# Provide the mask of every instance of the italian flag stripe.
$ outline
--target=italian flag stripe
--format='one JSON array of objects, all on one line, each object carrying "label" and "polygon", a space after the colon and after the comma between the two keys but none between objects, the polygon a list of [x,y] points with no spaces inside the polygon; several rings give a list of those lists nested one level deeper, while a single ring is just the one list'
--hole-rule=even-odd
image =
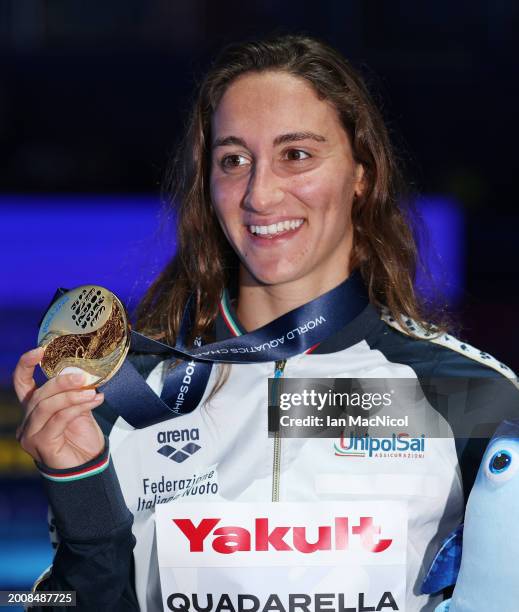
[{"label": "italian flag stripe", "polygon": [[228,294],[225,290],[223,296],[220,302],[220,311],[228,328],[234,336],[240,336],[241,334],[239,328],[234,321],[230,312],[227,300],[228,300]]},{"label": "italian flag stripe", "polygon": [[62,474],[51,474],[40,470],[43,477],[56,482],[67,482],[81,479],[103,472],[108,467],[110,458],[108,454],[108,456],[95,465],[74,472],[70,472]]},{"label": "italian flag stripe", "polygon": [[[239,328],[233,319],[230,310],[228,303],[228,294],[225,290],[223,296],[220,301],[219,308],[223,318],[228,328],[234,336],[238,336],[242,335]],[[311,347],[304,352],[306,354],[310,354],[318,347],[320,343],[317,343]]]}]

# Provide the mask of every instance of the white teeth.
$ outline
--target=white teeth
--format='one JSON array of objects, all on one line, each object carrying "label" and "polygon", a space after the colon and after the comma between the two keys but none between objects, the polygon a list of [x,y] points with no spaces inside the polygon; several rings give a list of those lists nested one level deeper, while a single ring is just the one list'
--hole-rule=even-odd
[{"label": "white teeth", "polygon": [[296,229],[305,221],[302,219],[296,219],[294,220],[287,220],[280,222],[268,225],[249,225],[249,231],[254,234],[261,235],[274,235],[278,233]]}]

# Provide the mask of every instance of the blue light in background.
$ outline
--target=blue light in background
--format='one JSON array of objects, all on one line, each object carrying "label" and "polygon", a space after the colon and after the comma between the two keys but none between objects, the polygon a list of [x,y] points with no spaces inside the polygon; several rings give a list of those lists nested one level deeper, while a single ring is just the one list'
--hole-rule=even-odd
[{"label": "blue light in background", "polygon": [[424,296],[435,298],[438,291],[450,306],[455,306],[463,296],[465,280],[465,261],[466,249],[465,220],[462,206],[455,199],[445,196],[431,196],[420,198],[416,203],[416,208],[422,218],[426,233],[419,245],[421,257],[433,282],[432,288],[429,280],[422,270],[418,270],[416,285]]},{"label": "blue light in background", "polygon": [[35,580],[52,562],[53,550],[49,539],[47,523],[47,504],[41,479],[35,474],[29,474],[25,476],[6,473],[6,466],[2,464],[2,472],[0,476],[0,590],[12,589],[25,590],[30,589]]},{"label": "blue light in background", "polygon": [[52,563],[53,552],[48,536],[44,539],[32,539],[27,537],[8,540],[2,542],[2,553],[0,557],[0,583],[3,587],[7,586],[23,590],[31,586],[46,568]]},{"label": "blue light in background", "polygon": [[16,306],[45,308],[58,286],[71,288],[83,284],[98,284],[107,287],[126,300],[140,297],[152,277],[159,271],[175,249],[174,233],[167,234],[168,223],[164,223],[165,231],[160,233],[161,206],[158,198],[153,196],[97,196],[0,196],[1,223],[0,238],[2,253],[3,281],[0,287],[0,304],[2,308]]}]

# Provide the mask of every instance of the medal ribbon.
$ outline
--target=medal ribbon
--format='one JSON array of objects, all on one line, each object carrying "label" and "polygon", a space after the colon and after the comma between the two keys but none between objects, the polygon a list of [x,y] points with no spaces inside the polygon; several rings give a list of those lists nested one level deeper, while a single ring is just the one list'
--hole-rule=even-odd
[{"label": "medal ribbon", "polygon": [[355,272],[345,281],[325,294],[289,312],[257,330],[238,336],[204,345],[185,347],[190,325],[192,305],[190,300],[186,306],[177,342],[174,347],[160,341],[152,339],[132,330],[130,350],[137,353],[152,354],[182,360],[176,367],[170,368],[166,375],[160,397],[153,391],[127,358],[112,379],[100,387],[111,407],[131,425],[137,429],[192,412],[199,404],[204,394],[214,363],[244,364],[282,360],[304,352],[337,332],[354,319],[368,305],[368,297],[359,273]]},{"label": "medal ribbon", "polygon": [[359,314],[369,302],[366,291],[359,274],[355,272],[345,281],[327,293],[289,312],[257,330],[235,337],[201,346],[188,347],[184,344],[190,322],[191,303],[187,304],[177,342],[175,347],[147,337],[135,331],[131,331],[131,350],[138,353],[149,353],[183,360],[175,367],[170,369],[165,377],[161,398],[156,395],[127,358],[118,373],[101,388],[108,402],[132,427],[141,428],[191,412],[198,406],[204,394],[211,372],[213,363],[255,363],[282,360],[301,353],[339,331]]}]

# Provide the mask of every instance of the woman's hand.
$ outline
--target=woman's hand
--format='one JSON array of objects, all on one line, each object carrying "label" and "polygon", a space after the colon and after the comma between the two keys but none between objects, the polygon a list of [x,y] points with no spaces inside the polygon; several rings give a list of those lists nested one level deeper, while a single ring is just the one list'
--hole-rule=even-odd
[{"label": "woman's hand", "polygon": [[61,469],[75,467],[91,460],[104,450],[104,437],[92,414],[92,410],[103,402],[104,396],[93,389],[81,389],[86,380],[84,374],[64,374],[49,380],[38,388],[33,377],[36,365],[41,361],[44,352],[43,348],[37,348],[22,355],[15,369],[13,377],[15,391],[20,402],[26,410],[24,419],[17,431],[17,438],[25,451],[38,461],[52,468]]}]

